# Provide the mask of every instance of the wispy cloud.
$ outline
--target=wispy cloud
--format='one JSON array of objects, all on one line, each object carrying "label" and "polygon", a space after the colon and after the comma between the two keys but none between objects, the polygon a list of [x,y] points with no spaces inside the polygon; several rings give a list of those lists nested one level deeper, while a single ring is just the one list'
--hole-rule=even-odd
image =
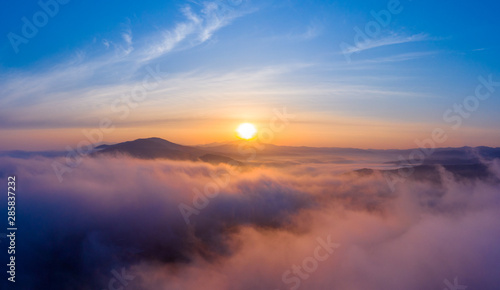
[{"label": "wispy cloud", "polygon": [[305,27],[301,27],[301,29],[293,29],[290,33],[278,35],[266,38],[273,41],[306,41],[314,39],[320,36],[323,32],[324,28],[322,24],[317,21],[311,21],[311,23]]},{"label": "wispy cloud", "polygon": [[153,45],[145,51],[145,58],[149,59],[158,57],[173,50],[182,44],[186,44],[187,47],[192,47],[203,43],[212,38],[215,32],[231,23],[235,19],[248,13],[251,11],[243,9],[244,1],[237,6],[231,6],[221,1],[215,2],[205,2],[201,4],[201,8],[199,12],[195,12],[191,6],[185,6],[182,11],[186,19],[182,22],[177,23],[173,28],[162,32],[162,41]]},{"label": "wispy cloud", "polygon": [[133,43],[132,38],[133,40],[132,32],[130,29],[126,29],[128,30],[122,33],[123,42],[124,41],[126,45],[126,46],[124,50],[124,53],[127,55],[133,51]]},{"label": "wispy cloud", "polygon": [[386,57],[383,57],[361,61],[359,62],[374,63],[383,63],[398,62],[412,60],[421,58],[437,54],[440,53],[437,51],[429,51],[425,52],[418,52],[404,53],[390,56]]},{"label": "wispy cloud", "polygon": [[[115,40],[111,40],[104,37],[100,42],[105,48],[107,50],[113,47],[113,52],[122,58],[128,55],[134,51],[133,42],[133,34],[131,29],[128,26],[124,31],[119,34],[120,37]],[[96,43],[96,37],[93,42]]]},{"label": "wispy cloud", "polygon": [[[103,38],[99,44],[100,48],[105,48],[102,54],[88,53],[87,49],[77,50],[70,56],[57,61],[48,67],[39,67],[31,72],[21,71],[2,75],[0,82],[0,105],[5,109],[16,107],[23,107],[28,108],[34,105],[40,105],[49,104],[53,101],[62,102],[77,102],[82,98],[86,98],[94,95],[111,94],[110,90],[125,87],[124,82],[128,81],[133,84],[137,81],[133,78],[138,70],[148,65],[150,60],[166,54],[182,44],[184,49],[198,45],[209,40],[221,28],[228,25],[235,19],[256,10],[246,5],[246,1],[238,2],[238,5],[229,5],[227,1],[213,1],[186,5],[180,10],[186,20],[175,24],[173,28],[157,33],[153,33],[135,40],[130,22],[122,23],[122,28],[115,38]],[[155,42],[150,39],[162,39],[162,42]]]},{"label": "wispy cloud", "polygon": [[315,22],[311,22],[311,24],[307,26],[306,31],[302,33],[296,34],[290,34],[289,33],[288,38],[292,40],[298,40],[302,41],[309,40],[313,39],[321,35],[323,27],[319,24]]},{"label": "wispy cloud", "polygon": [[376,48],[381,47],[400,44],[414,42],[425,41],[430,39],[428,35],[424,33],[420,33],[409,36],[394,35],[378,39],[373,39],[367,40],[363,42],[357,43],[353,46],[349,46],[343,53],[356,53],[367,50]]},{"label": "wispy cloud", "polygon": [[110,42],[106,39],[103,39],[102,42],[102,43],[106,48],[107,50],[110,46]]},{"label": "wispy cloud", "polygon": [[[186,118],[203,115],[215,118],[227,114],[226,107],[245,106],[247,109],[273,103],[286,97],[289,106],[299,106],[303,108],[313,106],[326,97],[330,100],[349,100],[423,97],[420,93],[396,88],[384,88],[382,76],[375,81],[359,76],[338,76],[334,82],[327,76],[321,76],[325,70],[313,63],[290,63],[281,65],[246,67],[233,70],[208,70],[196,69],[185,72],[174,72],[164,75],[154,91],[148,92],[147,99],[140,103],[140,109],[125,121],[117,119],[118,114],[110,109],[114,101],[130,94],[134,87],[141,85],[142,78],[101,85],[96,82],[83,87],[78,84],[85,83],[91,76],[87,73],[96,70],[105,70],[99,63],[88,63],[59,70],[48,75],[25,77],[14,80],[3,88],[6,98],[0,101],[7,109],[0,109],[0,129],[25,128],[73,128],[94,126],[97,120],[103,116],[109,117],[116,121],[116,125],[125,125],[131,122],[138,123],[164,119],[165,114],[172,118]],[[66,109],[54,112],[55,106]],[[293,76],[300,72],[301,76],[300,80]],[[24,83],[33,85],[29,87],[20,86]],[[30,97],[35,94],[39,96],[36,100]],[[323,103],[322,108],[331,105]],[[15,112],[7,108],[16,108]],[[193,102],[199,105],[193,107]]]}]

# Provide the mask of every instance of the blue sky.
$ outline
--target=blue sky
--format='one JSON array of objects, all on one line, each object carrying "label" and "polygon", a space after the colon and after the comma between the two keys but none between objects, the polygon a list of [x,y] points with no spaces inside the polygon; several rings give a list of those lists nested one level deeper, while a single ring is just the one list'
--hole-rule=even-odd
[{"label": "blue sky", "polygon": [[[259,124],[268,119],[273,108],[286,107],[297,116],[289,131],[277,139],[277,143],[301,145],[358,147],[366,148],[411,147],[415,138],[426,138],[435,127],[451,128],[443,119],[443,112],[473,93],[478,83],[478,76],[491,76],[500,82],[500,39],[496,36],[500,23],[497,13],[500,4],[494,1],[485,1],[479,4],[462,1],[333,1],[257,1],[241,0],[195,1],[63,1],[43,1],[43,3],[57,3],[57,10],[30,38],[23,35],[23,18],[43,24],[42,7],[35,1],[15,2],[1,12],[0,83],[0,133],[8,138],[0,149],[32,148],[25,143],[32,139],[41,148],[58,148],[81,139],[81,128],[94,128],[101,118],[111,118],[118,129],[105,139],[111,141],[152,134],[182,143],[192,144],[219,141],[237,122],[250,121]],[[444,146],[481,145],[500,146],[499,122],[500,92],[495,92],[492,97],[482,102],[458,130],[449,131],[451,138]],[[161,81],[126,118],[119,118],[110,108],[115,101],[132,90],[146,75],[149,68],[158,68],[162,72]],[[356,28],[366,33],[366,24],[376,21],[373,12],[389,11],[388,6],[398,7],[384,26],[356,43]],[[341,45],[347,43],[352,53],[348,62]],[[213,132],[206,132],[205,126],[217,121]],[[54,141],[47,141],[47,134],[55,134]]]}]

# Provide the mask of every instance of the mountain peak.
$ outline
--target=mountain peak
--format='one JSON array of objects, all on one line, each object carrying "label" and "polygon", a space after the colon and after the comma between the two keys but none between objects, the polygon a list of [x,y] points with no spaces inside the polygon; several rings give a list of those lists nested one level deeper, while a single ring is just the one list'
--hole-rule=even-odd
[{"label": "mountain peak", "polygon": [[156,137],[151,137],[149,138],[142,138],[131,141],[128,141],[112,145],[101,145],[97,147],[98,151],[94,152],[92,156],[107,155],[118,156],[125,155],[141,159],[164,159],[177,160],[202,161],[212,163],[226,163],[239,164],[241,163],[226,156],[213,154],[202,149],[178,144]]}]

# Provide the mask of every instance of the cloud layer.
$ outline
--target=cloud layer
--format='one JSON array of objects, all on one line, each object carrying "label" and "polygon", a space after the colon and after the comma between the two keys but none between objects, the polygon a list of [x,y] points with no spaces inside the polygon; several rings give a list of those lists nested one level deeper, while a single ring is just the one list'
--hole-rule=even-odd
[{"label": "cloud layer", "polygon": [[[19,284],[30,289],[109,289],[120,286],[130,289],[442,289],[457,276],[459,283],[478,289],[495,289],[498,283],[500,223],[498,180],[458,179],[444,169],[440,170],[441,184],[408,180],[392,193],[382,175],[336,174],[333,165],[305,164],[277,169],[263,167],[242,170],[200,163],[164,161],[142,161],[131,159],[87,159],[60,183],[50,167],[51,158],[14,159],[5,157],[1,159],[0,175],[4,178],[12,172],[18,176],[18,214],[20,227],[18,242]],[[341,245],[323,261],[318,261],[313,271],[294,272],[294,266],[310,268],[319,240],[328,241]],[[189,216],[189,225],[179,210],[181,203],[197,210]],[[490,170],[499,178],[499,163],[498,159],[489,165]],[[129,280],[116,280],[117,273],[123,273]]]}]

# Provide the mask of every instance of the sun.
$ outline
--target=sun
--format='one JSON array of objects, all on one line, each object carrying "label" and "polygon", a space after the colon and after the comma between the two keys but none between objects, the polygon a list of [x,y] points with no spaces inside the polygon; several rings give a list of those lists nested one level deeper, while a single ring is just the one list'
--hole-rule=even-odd
[{"label": "sun", "polygon": [[239,125],[236,131],[239,137],[243,139],[249,140],[253,138],[256,135],[257,131],[256,127],[253,124],[249,123],[243,123]]}]

